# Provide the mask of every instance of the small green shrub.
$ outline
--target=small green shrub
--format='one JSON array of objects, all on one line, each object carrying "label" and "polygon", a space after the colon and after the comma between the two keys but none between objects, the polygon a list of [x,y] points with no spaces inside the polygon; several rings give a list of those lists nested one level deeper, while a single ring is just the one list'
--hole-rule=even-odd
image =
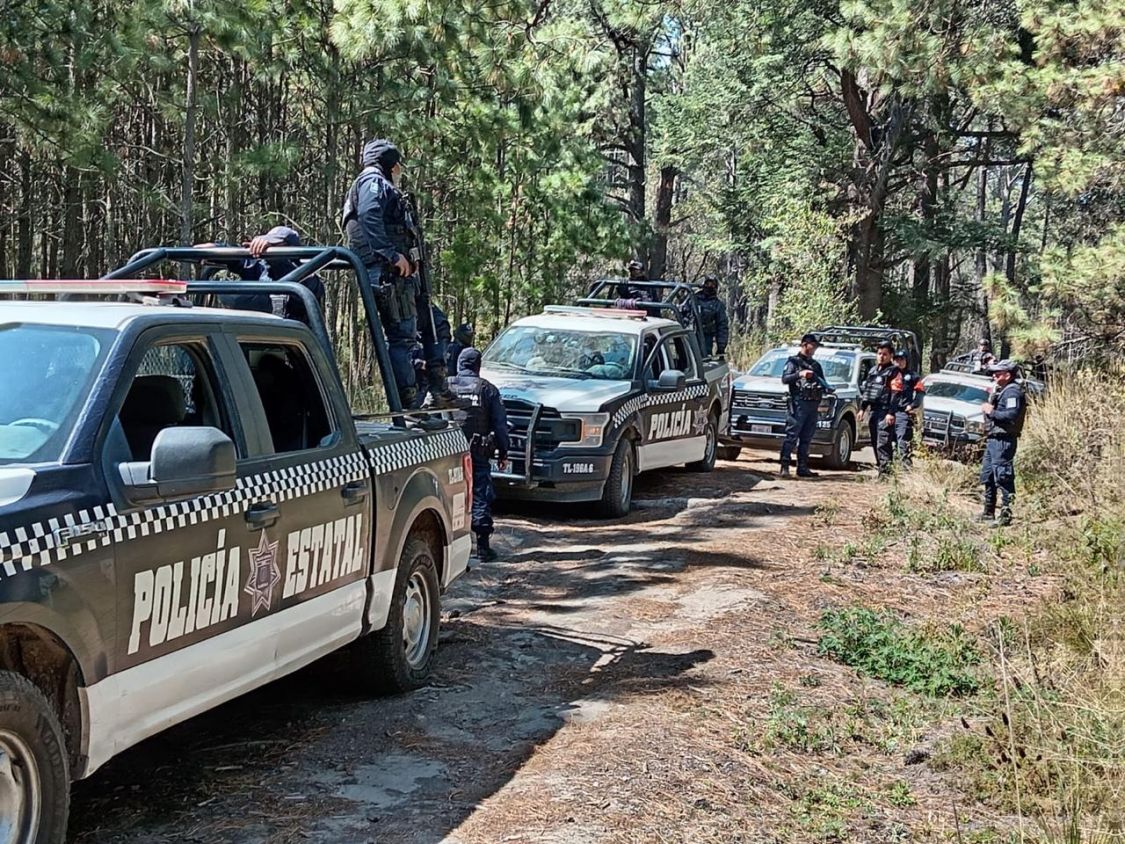
[{"label": "small green shrub", "polygon": [[767,747],[783,747],[804,752],[831,752],[838,749],[837,737],[831,724],[832,712],[821,707],[798,705],[795,693],[775,685],[771,691],[769,713],[764,727],[763,740]]},{"label": "small green shrub", "polygon": [[892,613],[876,611],[863,607],[824,611],[819,623],[822,634],[818,642],[818,652],[879,679],[906,687],[916,692],[938,697],[974,694],[981,684],[974,669],[980,662],[980,655],[973,641],[960,627],[955,625],[942,632],[929,633],[907,626]]},{"label": "small green shrub", "polygon": [[931,573],[949,571],[976,572],[985,572],[986,568],[981,558],[980,549],[972,540],[948,535],[944,535],[939,537],[932,551],[923,550],[921,543],[912,540],[908,555],[908,569],[916,573]]}]

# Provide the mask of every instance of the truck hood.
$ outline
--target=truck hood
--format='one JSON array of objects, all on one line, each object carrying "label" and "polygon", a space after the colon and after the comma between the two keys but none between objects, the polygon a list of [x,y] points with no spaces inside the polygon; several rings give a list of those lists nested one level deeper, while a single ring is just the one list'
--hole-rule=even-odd
[{"label": "truck hood", "polygon": [[598,412],[608,403],[634,390],[631,381],[610,381],[560,377],[536,376],[499,369],[482,368],[481,376],[497,386],[503,399],[513,399],[541,404],[565,412]]},{"label": "truck hood", "polygon": [[983,420],[979,405],[954,399],[926,396],[923,401],[923,410],[935,411],[943,413],[951,412],[970,420]]},{"label": "truck hood", "polygon": [[781,383],[780,379],[775,377],[744,375],[734,380],[733,388],[737,390],[751,391],[779,395],[788,395],[788,387]]}]

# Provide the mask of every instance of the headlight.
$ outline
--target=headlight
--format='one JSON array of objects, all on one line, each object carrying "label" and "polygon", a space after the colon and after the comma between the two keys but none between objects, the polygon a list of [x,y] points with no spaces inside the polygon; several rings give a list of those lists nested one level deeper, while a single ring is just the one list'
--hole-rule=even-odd
[{"label": "headlight", "polygon": [[602,444],[604,432],[610,417],[608,413],[589,413],[587,414],[561,414],[562,418],[576,420],[581,423],[581,431],[578,441],[569,441],[560,443],[560,447],[598,447]]},{"label": "headlight", "polygon": [[818,413],[823,415],[826,414],[831,414],[834,409],[836,400],[835,396],[827,396],[822,398],[818,406]]},{"label": "headlight", "polygon": [[985,433],[985,424],[983,420],[979,420],[967,419],[965,425],[965,429],[966,433],[981,434]]}]

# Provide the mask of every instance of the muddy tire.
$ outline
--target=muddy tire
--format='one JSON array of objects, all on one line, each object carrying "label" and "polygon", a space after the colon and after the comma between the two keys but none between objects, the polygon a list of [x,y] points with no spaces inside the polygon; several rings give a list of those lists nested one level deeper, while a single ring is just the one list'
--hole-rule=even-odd
[{"label": "muddy tire", "polygon": [[721,446],[718,451],[718,455],[719,459],[730,461],[736,461],[740,455],[742,450],[742,446]]},{"label": "muddy tire", "polygon": [[619,518],[629,514],[631,507],[631,500],[635,470],[635,458],[632,444],[626,437],[622,437],[616,448],[607,480],[603,489],[602,496],[595,508],[597,515],[607,518]]},{"label": "muddy tire", "polygon": [[395,585],[386,625],[356,642],[354,653],[357,679],[364,690],[374,694],[392,694],[405,692],[421,687],[428,678],[437,644],[440,619],[440,592],[436,563],[430,546],[420,538],[413,536],[408,538],[399,561]]},{"label": "muddy tire", "polygon": [[12,672],[0,672],[0,841],[22,844],[61,844],[65,841],[69,799],[69,763],[61,726],[53,708],[37,687],[25,678]]},{"label": "muddy tire", "polygon": [[690,471],[704,473],[709,473],[714,469],[718,453],[718,419],[712,412],[708,417],[705,429],[706,444],[704,454],[701,460],[686,464],[686,468]]},{"label": "muddy tire", "polygon": [[834,433],[831,451],[824,458],[824,464],[830,469],[846,469],[850,463],[855,439],[852,423],[848,419],[844,419]]}]

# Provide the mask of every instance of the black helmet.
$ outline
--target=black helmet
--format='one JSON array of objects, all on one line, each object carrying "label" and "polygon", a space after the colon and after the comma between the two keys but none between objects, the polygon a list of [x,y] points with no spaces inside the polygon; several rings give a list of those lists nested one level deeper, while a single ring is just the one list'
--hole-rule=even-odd
[{"label": "black helmet", "polygon": [[455,328],[453,332],[453,338],[458,342],[465,346],[471,345],[475,336],[475,331],[473,325],[466,323],[462,323]]},{"label": "black helmet", "polygon": [[709,275],[704,278],[703,283],[704,286],[711,286],[718,287],[719,283],[718,277],[714,275]]}]

